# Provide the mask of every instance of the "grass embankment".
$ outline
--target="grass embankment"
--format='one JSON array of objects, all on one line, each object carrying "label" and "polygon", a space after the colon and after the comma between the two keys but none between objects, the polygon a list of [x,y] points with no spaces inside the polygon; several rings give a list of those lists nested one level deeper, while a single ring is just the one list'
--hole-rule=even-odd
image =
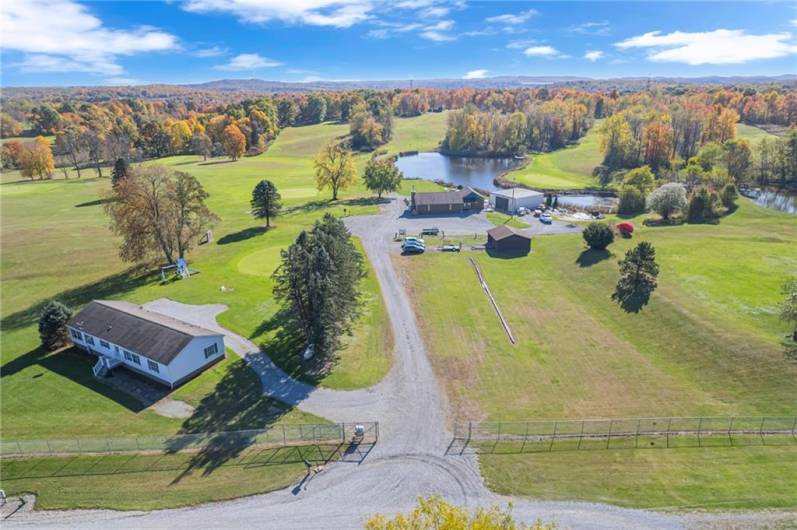
[{"label": "grass embankment", "polygon": [[[279,262],[279,252],[327,211],[339,216],[375,212],[378,207],[360,183],[342,193],[339,202],[329,203],[329,191],[316,191],[312,162],[322,143],[348,133],[345,125],[323,124],[284,130],[266,154],[233,162],[189,156],[172,157],[156,161],[195,175],[209,193],[208,205],[222,220],[214,229],[214,241],[191,252],[190,265],[201,272],[190,279],[161,284],[156,270],[133,271],[117,257],[118,240],[109,231],[100,196],[110,185],[109,178],[96,178],[93,171],[84,171],[82,179],[71,178],[29,182],[16,172],[4,172],[0,190],[2,233],[2,389],[3,439],[152,434],[257,428],[280,422],[295,423],[324,421],[260,396],[257,378],[232,352],[230,358],[174,392],[173,397],[189,402],[198,410],[186,420],[162,417],[93,378],[87,358],[74,353],[47,354],[39,349],[36,327],[39,310],[48,299],[58,299],[77,309],[94,298],[122,299],[140,304],[163,296],[190,304],[223,303],[230,307],[219,318],[221,324],[265,346],[266,351],[280,353],[279,324],[274,318],[277,308],[271,294],[271,274]],[[335,388],[367,386],[380,380],[390,367],[392,340],[385,332],[385,311],[376,280],[371,274],[363,283],[365,310],[334,371],[321,384]],[[249,199],[255,183],[264,177],[274,181],[281,193],[286,211],[267,232],[249,213]],[[439,139],[429,140],[426,132],[415,134],[398,119],[396,125],[410,144],[405,147],[399,139],[389,144],[390,150],[433,149]],[[244,474],[238,480],[244,490],[217,491],[217,498],[251,493]],[[148,491],[152,498],[169,498],[166,492],[154,487]],[[357,156],[358,168],[364,167],[368,155]],[[108,499],[117,494],[118,488],[107,488]],[[225,472],[234,474],[239,467],[232,466]],[[433,115],[444,123],[444,115]]]},{"label": "grass embankment", "polygon": [[[530,256],[508,260],[478,255],[486,280],[520,344],[510,346],[464,255],[433,253],[398,262],[412,290],[431,360],[460,418],[506,420],[687,415],[792,415],[797,406],[794,384],[797,366],[784,360],[779,342],[787,331],[777,315],[781,285],[797,266],[797,217],[761,208],[745,200],[737,211],[717,225],[690,225],[657,228],[639,227],[632,240],[619,240],[605,253],[586,251],[579,235],[564,235],[534,238]],[[513,455],[482,455],[480,464],[494,489],[537,496],[602,500],[638,506],[673,506],[725,502],[752,507],[781,506],[794,490],[794,481],[783,475],[797,476],[797,446],[785,448],[719,449],[710,469],[708,449],[595,451]],[[661,268],[658,291],[639,313],[627,313],[609,299],[617,278],[617,261],[629,247],[642,239],[654,243]],[[653,483],[659,490],[655,496],[644,488]],[[758,473],[753,479],[737,469]]]},{"label": "grass embankment", "polygon": [[765,138],[768,142],[779,138],[778,136],[759,127],[738,123],[736,131],[736,137],[742,139],[746,140],[751,144],[751,148],[755,148],[758,143]]},{"label": "grass embankment", "polygon": [[593,168],[602,162],[602,154],[600,150],[600,120],[597,120],[593,126],[579,142],[571,146],[551,152],[530,155],[532,161],[521,169],[508,173],[505,177],[531,187],[547,189],[575,189],[593,187],[598,186],[592,174]]}]

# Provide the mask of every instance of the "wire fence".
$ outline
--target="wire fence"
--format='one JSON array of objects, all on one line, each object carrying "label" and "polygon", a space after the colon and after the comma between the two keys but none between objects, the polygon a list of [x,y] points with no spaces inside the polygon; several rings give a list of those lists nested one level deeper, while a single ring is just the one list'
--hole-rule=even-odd
[{"label": "wire fence", "polygon": [[718,440],[726,443],[758,441],[765,444],[767,439],[777,439],[797,443],[797,416],[737,417],[705,417],[665,417],[567,420],[540,420],[520,422],[457,422],[454,426],[454,435],[448,453],[461,453],[466,451],[487,452],[518,452],[561,449],[568,450],[627,447],[681,447],[687,445],[715,444]]},{"label": "wire fence", "polygon": [[317,424],[279,424],[266,429],[203,433],[180,434],[168,436],[83,437],[66,439],[0,440],[0,458],[47,456],[98,454],[149,453],[170,453],[208,451],[227,451],[252,447],[280,447],[312,445],[376,444],[379,436],[378,421],[357,423]]}]

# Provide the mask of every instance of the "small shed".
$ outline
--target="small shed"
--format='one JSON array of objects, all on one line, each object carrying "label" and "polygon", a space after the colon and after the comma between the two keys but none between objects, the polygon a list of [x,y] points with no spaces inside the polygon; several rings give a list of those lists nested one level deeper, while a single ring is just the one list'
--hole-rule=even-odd
[{"label": "small shed", "polygon": [[496,190],[490,193],[490,203],[493,208],[500,211],[515,212],[522,207],[532,210],[537,208],[544,202],[544,194],[538,191],[515,187],[515,188]]},{"label": "small shed", "polygon": [[487,245],[487,249],[498,252],[516,254],[528,254],[531,249],[531,236],[523,232],[506,225],[501,225],[487,231],[488,238]]}]

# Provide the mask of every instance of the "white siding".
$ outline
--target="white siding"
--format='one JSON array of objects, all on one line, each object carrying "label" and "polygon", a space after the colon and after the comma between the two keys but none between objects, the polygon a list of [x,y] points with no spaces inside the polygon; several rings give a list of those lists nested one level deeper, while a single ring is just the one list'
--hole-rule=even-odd
[{"label": "white siding", "polygon": [[[224,356],[224,343],[222,334],[217,336],[211,336],[195,337],[172,361],[169,365],[170,382],[173,383],[178,381],[193,372],[209,364],[213,363]],[[206,359],[204,349],[214,344],[217,345],[218,353]]]},{"label": "white siding", "polygon": [[[196,337],[167,365],[158,362],[158,372],[153,371],[149,365],[149,358],[137,352],[130,350],[109,342],[109,348],[102,347],[99,337],[93,337],[94,345],[87,344],[85,340],[87,334],[79,330],[69,327],[71,340],[76,344],[84,348],[89,348],[92,352],[112,358],[121,360],[123,365],[150,377],[157,381],[171,385],[205,366],[215,362],[225,354],[223,335]],[[204,349],[216,343],[218,353],[206,359]],[[123,355],[125,351],[138,356],[140,364],[128,359]],[[82,339],[78,339],[72,335],[72,330],[81,333]]]}]

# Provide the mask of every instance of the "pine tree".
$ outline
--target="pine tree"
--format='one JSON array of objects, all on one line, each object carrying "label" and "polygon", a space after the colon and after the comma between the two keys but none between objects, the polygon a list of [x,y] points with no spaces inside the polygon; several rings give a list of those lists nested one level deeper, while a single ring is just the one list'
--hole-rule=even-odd
[{"label": "pine tree", "polygon": [[281,197],[277,190],[276,186],[270,181],[265,179],[258,182],[253,191],[251,200],[252,214],[257,218],[266,218],[266,227],[270,227],[270,218],[277,216],[282,206],[281,201]]},{"label": "pine tree", "polygon": [[42,345],[49,351],[54,350],[68,344],[69,340],[66,325],[67,321],[71,318],[72,314],[71,310],[61,303],[55,300],[51,300],[44,307],[40,315],[38,329]]},{"label": "pine tree", "polygon": [[623,260],[619,262],[620,270],[620,276],[612,298],[618,301],[624,308],[639,307],[647,302],[651,294],[657,288],[658,265],[655,261],[655,249],[649,242],[643,241],[627,252]]}]

